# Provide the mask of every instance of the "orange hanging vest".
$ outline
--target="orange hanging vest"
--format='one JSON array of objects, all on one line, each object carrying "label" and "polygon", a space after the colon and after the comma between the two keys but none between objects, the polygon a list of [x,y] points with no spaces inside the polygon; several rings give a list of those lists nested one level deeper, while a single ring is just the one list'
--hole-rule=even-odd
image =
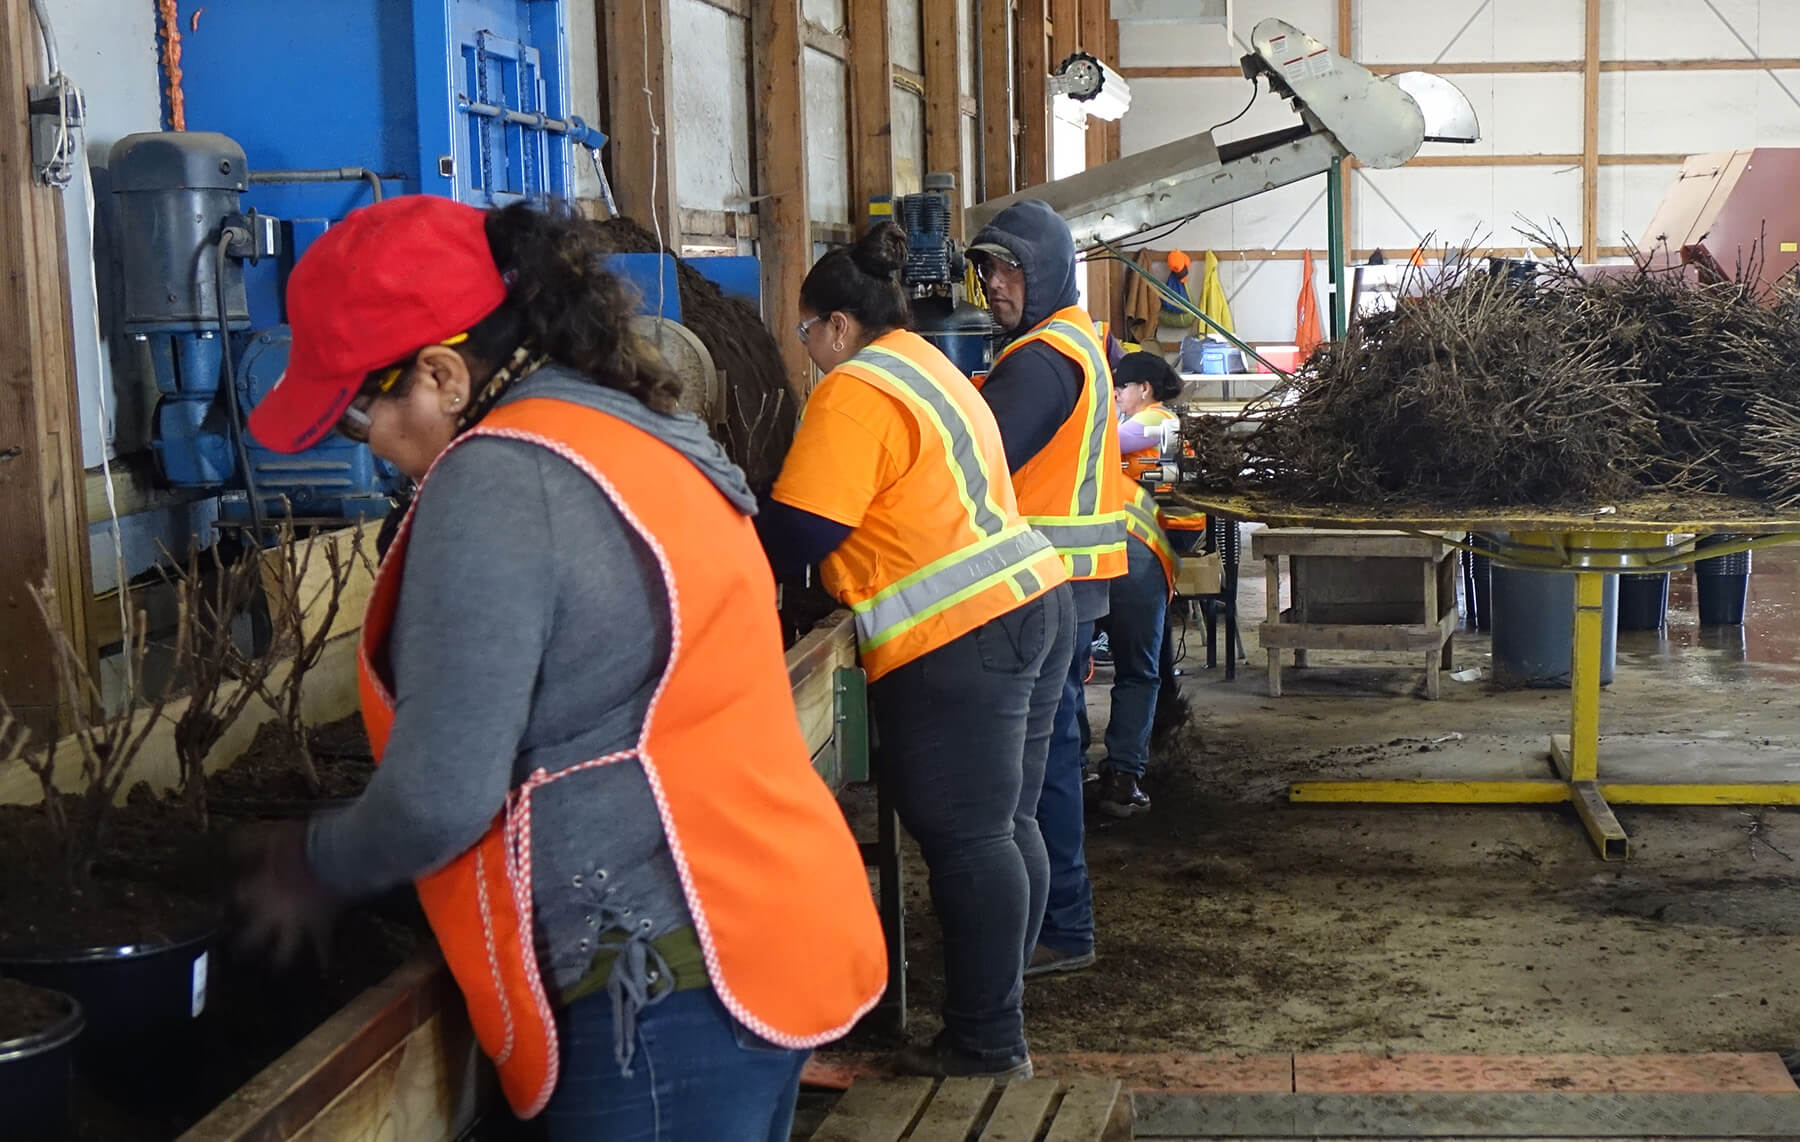
[{"label": "orange hanging vest", "polygon": [[[778,626],[773,583],[752,526],[693,465],[656,437],[605,413],[563,401],[535,397],[499,407],[450,447],[485,435],[532,443],[561,455],[596,483],[656,556],[670,608],[671,651],[635,747],[552,774],[539,768],[520,784],[475,847],[417,882],[418,896],[466,1001],[477,1040],[496,1065],[508,1103],[524,1119],[541,1112],[558,1082],[559,1040],[533,943],[531,799],[535,790],[568,774],[600,765],[637,762],[648,778],[714,989],[732,1016],[762,1038],[789,1048],[811,1047],[840,1037],[879,999],[886,982],[886,951],[857,846],[827,786],[813,772],[792,701]],[[402,526],[381,568],[366,614],[359,653],[359,690],[373,754],[381,758],[393,727],[394,695],[382,671],[402,583],[410,517]],[[429,472],[414,502],[428,493]]]},{"label": "orange hanging vest", "polygon": [[1111,373],[1090,316],[1076,305],[1058,311],[1007,347],[995,364],[1028,343],[1042,342],[1076,362],[1083,372],[1083,386],[1075,408],[1042,450],[1012,475],[1019,506],[1028,521],[1058,549],[1072,580],[1111,579],[1126,573],[1124,507],[1127,491],[1121,470]]}]

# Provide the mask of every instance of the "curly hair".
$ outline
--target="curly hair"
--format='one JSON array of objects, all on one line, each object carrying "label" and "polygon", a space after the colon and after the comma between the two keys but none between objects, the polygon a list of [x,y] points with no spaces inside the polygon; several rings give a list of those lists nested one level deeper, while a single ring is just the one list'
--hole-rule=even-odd
[{"label": "curly hair", "polygon": [[509,283],[507,296],[499,307],[469,330],[468,350],[488,364],[501,365],[523,344],[600,385],[627,393],[658,413],[676,412],[682,392],[680,383],[656,351],[631,328],[636,305],[635,289],[605,268],[607,252],[596,226],[565,202],[556,201],[516,204],[489,211],[484,227],[495,262]]}]

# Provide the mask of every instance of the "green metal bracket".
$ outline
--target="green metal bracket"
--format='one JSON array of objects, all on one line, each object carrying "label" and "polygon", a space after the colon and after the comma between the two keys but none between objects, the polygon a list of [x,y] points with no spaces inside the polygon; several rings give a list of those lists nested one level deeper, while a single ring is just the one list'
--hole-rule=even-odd
[{"label": "green metal bracket", "polygon": [[1346,335],[1350,318],[1347,261],[1346,225],[1343,208],[1343,190],[1345,174],[1342,167],[1343,156],[1332,158],[1327,178],[1328,275],[1331,287],[1329,313],[1333,340],[1342,340]]},{"label": "green metal bracket", "polygon": [[869,727],[866,671],[860,667],[839,667],[833,673],[834,725],[833,746],[837,771],[844,783],[869,781],[870,777]]}]

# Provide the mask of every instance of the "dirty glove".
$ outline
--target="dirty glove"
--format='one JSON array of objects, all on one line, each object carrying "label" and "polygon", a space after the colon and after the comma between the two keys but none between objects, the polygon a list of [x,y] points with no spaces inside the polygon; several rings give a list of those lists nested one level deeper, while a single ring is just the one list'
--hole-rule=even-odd
[{"label": "dirty glove", "polygon": [[280,822],[243,830],[234,841],[240,871],[234,894],[240,921],[239,945],[251,951],[267,948],[277,968],[290,966],[302,945],[310,945],[320,963],[324,963],[339,902],[335,895],[313,871],[305,854],[307,825],[303,822]]}]

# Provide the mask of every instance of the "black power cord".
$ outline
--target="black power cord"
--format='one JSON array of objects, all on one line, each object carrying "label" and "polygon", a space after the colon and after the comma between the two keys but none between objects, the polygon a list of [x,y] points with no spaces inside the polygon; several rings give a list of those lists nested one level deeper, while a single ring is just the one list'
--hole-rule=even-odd
[{"label": "black power cord", "polygon": [[232,241],[249,242],[252,236],[246,231],[227,226],[221,232],[215,251],[215,301],[227,395],[233,419],[233,438],[238,459],[243,472],[254,533],[254,545],[260,548],[266,533],[266,524],[246,444],[247,422],[240,404],[235,377],[235,364],[231,345],[225,296],[225,273],[228,257],[227,247]]}]

